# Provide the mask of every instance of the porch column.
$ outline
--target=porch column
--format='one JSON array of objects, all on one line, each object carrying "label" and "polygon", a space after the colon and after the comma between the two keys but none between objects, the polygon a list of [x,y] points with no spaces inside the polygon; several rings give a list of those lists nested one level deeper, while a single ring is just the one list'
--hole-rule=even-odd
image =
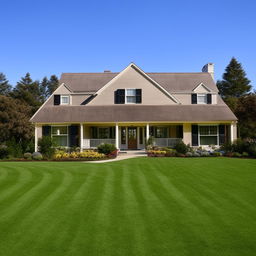
[{"label": "porch column", "polygon": [[38,136],[37,127],[35,124],[35,150],[33,151],[37,152],[38,150]]},{"label": "porch column", "polygon": [[119,127],[117,123],[116,122],[115,129],[115,145],[118,150],[119,148]]},{"label": "porch column", "polygon": [[146,143],[148,141],[149,137],[149,124],[147,122],[146,127]]},{"label": "porch column", "polygon": [[234,125],[235,124],[231,123],[230,128],[230,138],[231,136],[230,140],[231,138],[231,143],[233,143],[234,139]]},{"label": "porch column", "polygon": [[83,125],[84,124],[80,123],[80,152],[84,151],[83,150]]}]

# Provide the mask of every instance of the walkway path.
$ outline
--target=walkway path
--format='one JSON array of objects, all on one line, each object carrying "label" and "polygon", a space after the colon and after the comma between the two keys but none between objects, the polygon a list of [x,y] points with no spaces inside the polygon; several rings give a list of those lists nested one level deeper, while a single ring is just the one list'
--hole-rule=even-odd
[{"label": "walkway path", "polygon": [[140,157],[144,157],[148,155],[146,154],[145,150],[129,150],[127,151],[120,151],[120,152],[116,158],[107,160],[91,161],[86,161],[86,163],[104,163],[108,162],[119,161],[131,158]]}]

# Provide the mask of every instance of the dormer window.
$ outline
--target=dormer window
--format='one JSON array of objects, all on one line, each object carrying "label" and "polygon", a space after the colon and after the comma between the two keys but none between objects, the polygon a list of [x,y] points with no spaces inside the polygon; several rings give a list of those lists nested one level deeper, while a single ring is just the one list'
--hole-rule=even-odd
[{"label": "dormer window", "polygon": [[115,104],[138,104],[142,102],[142,90],[140,89],[132,89],[128,88],[130,89],[119,89],[115,91]]},{"label": "dormer window", "polygon": [[197,93],[191,95],[191,104],[212,104],[212,94],[195,94]]},{"label": "dormer window", "polygon": [[60,104],[63,105],[69,105],[70,101],[70,99],[69,95],[61,95],[61,97]]}]

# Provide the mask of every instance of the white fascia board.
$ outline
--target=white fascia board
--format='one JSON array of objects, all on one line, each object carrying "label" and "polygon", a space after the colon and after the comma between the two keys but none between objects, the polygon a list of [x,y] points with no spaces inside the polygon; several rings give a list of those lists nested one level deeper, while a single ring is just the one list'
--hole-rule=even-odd
[{"label": "white fascia board", "polygon": [[208,87],[202,83],[200,83],[191,91],[195,91],[198,87],[202,86],[203,87],[210,92],[212,92],[212,90]]}]

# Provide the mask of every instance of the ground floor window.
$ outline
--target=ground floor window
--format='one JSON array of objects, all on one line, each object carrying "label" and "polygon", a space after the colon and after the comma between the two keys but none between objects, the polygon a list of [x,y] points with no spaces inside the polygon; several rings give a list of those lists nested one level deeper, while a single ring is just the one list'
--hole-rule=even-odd
[{"label": "ground floor window", "polygon": [[91,127],[91,138],[96,139],[114,139],[115,137],[115,127]]},{"label": "ground floor window", "polygon": [[218,127],[217,125],[213,125],[211,126],[199,126],[199,133],[200,145],[218,145]]},{"label": "ground floor window", "polygon": [[126,143],[126,127],[121,127],[121,144],[125,145]]},{"label": "ground floor window", "polygon": [[52,126],[51,133],[51,135],[53,139],[57,146],[61,146],[66,147],[68,146],[68,127],[66,126]]}]

